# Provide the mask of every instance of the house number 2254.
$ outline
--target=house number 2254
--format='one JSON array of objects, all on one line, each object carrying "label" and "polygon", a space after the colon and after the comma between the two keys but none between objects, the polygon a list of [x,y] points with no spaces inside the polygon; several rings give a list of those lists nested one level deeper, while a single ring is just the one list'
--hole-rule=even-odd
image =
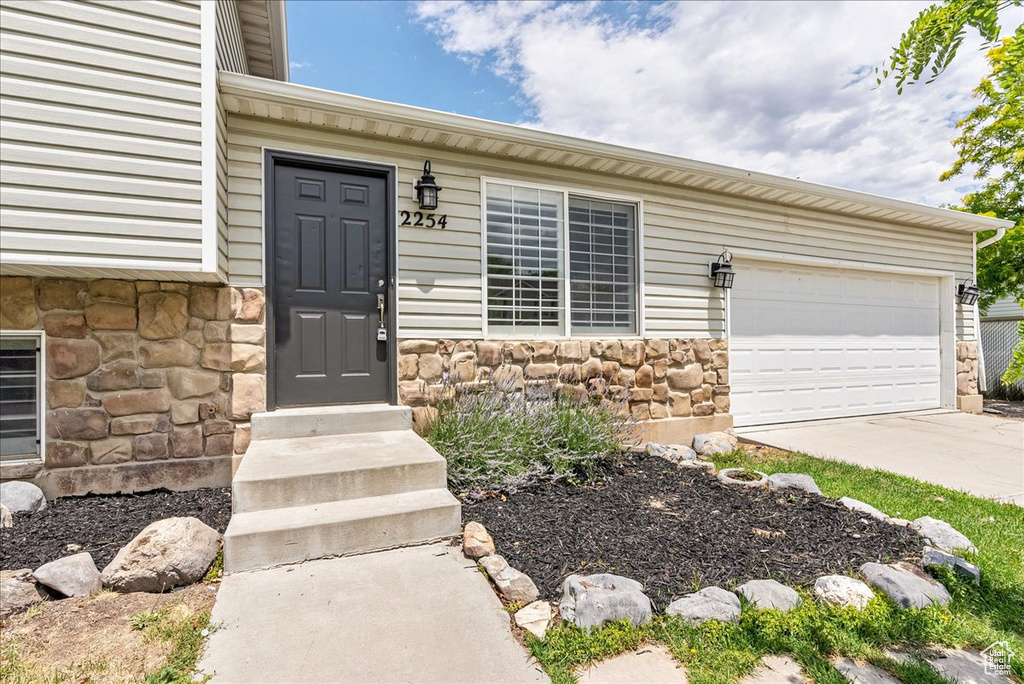
[{"label": "house number 2254", "polygon": [[414,226],[432,228],[439,226],[444,230],[447,226],[447,214],[437,215],[430,213],[425,214],[419,211],[411,212],[403,210],[399,212],[401,219],[400,226]]}]

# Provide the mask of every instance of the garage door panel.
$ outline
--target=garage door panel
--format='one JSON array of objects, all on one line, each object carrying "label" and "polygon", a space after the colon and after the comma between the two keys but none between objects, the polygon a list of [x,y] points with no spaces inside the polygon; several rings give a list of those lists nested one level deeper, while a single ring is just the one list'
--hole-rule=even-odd
[{"label": "garage door panel", "polygon": [[736,266],[739,274],[731,296],[730,372],[733,416],[739,426],[939,407],[939,279],[837,269],[802,267],[793,268],[749,263]]}]

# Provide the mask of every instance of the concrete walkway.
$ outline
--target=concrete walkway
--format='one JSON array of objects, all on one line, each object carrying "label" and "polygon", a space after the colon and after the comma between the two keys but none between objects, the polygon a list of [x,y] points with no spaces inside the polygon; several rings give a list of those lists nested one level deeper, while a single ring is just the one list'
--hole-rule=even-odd
[{"label": "concrete walkway", "polygon": [[944,411],[921,412],[851,419],[833,420],[737,429],[740,438],[779,448],[889,471],[970,493],[976,496],[1024,505],[1024,423],[993,416]]},{"label": "concrete walkway", "polygon": [[509,683],[549,681],[512,635],[509,618],[483,575],[455,549],[445,544],[433,544],[345,558],[325,559],[267,570],[229,574],[223,581],[210,623],[215,626],[199,668],[216,684],[329,682],[334,683]]}]

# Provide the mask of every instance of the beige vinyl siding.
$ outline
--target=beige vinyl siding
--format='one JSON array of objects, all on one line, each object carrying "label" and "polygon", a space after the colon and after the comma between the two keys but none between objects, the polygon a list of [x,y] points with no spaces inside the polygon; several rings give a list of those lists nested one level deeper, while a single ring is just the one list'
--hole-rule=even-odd
[{"label": "beige vinyl siding", "polygon": [[246,74],[250,74],[236,0],[220,0],[217,4],[216,13],[217,29],[216,33],[217,69],[225,71]]},{"label": "beige vinyl siding", "polygon": [[0,194],[4,273],[24,272],[29,265],[66,265],[65,275],[79,268],[102,267],[119,274],[177,273],[176,277],[199,278],[202,265],[200,37],[200,6],[172,1],[43,2],[11,0],[0,5],[0,74],[3,96],[0,106]]},{"label": "beige vinyl siding", "polygon": [[[464,338],[482,335],[480,196],[480,176],[550,185],[559,188],[632,197],[643,201],[644,334],[653,337],[723,336],[725,329],[724,296],[707,278],[707,262],[717,257],[723,248],[950,272],[963,279],[972,273],[972,236],[856,218],[597,173],[343,133],[317,127],[283,123],[228,114],[230,278],[234,284],[262,284],[262,148],[268,148],[397,165],[399,170],[399,209],[415,209],[413,185],[422,172],[423,159],[429,158],[442,191],[438,213],[448,214],[448,230],[399,227],[399,335]],[[974,339],[970,311],[957,310],[958,336]]]}]

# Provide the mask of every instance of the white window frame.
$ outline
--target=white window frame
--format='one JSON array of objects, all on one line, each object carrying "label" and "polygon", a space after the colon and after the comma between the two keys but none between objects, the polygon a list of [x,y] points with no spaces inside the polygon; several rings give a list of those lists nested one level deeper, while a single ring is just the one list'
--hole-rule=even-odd
[{"label": "white window frame", "polygon": [[[558,193],[562,194],[562,207],[563,215],[561,239],[564,246],[562,257],[562,275],[559,286],[560,297],[563,304],[563,324],[556,334],[559,339],[581,338],[594,339],[641,339],[645,337],[644,244],[644,198],[596,191],[575,187],[552,185],[506,178],[481,176],[480,181],[481,295],[481,328],[484,339],[532,340],[539,336],[491,330],[489,324],[488,305],[487,238],[487,185],[491,183]],[[579,198],[630,204],[636,207],[636,256],[636,331],[629,333],[573,333],[568,287],[569,281],[569,195]]]},{"label": "white window frame", "polygon": [[45,334],[44,330],[0,330],[0,337],[21,338],[38,338],[39,352],[37,374],[37,446],[38,452],[35,457],[16,459],[4,460],[2,465],[7,466],[15,464],[45,462],[45,452],[46,430],[45,420],[48,404],[45,389],[46,362],[45,355],[46,351]]}]

